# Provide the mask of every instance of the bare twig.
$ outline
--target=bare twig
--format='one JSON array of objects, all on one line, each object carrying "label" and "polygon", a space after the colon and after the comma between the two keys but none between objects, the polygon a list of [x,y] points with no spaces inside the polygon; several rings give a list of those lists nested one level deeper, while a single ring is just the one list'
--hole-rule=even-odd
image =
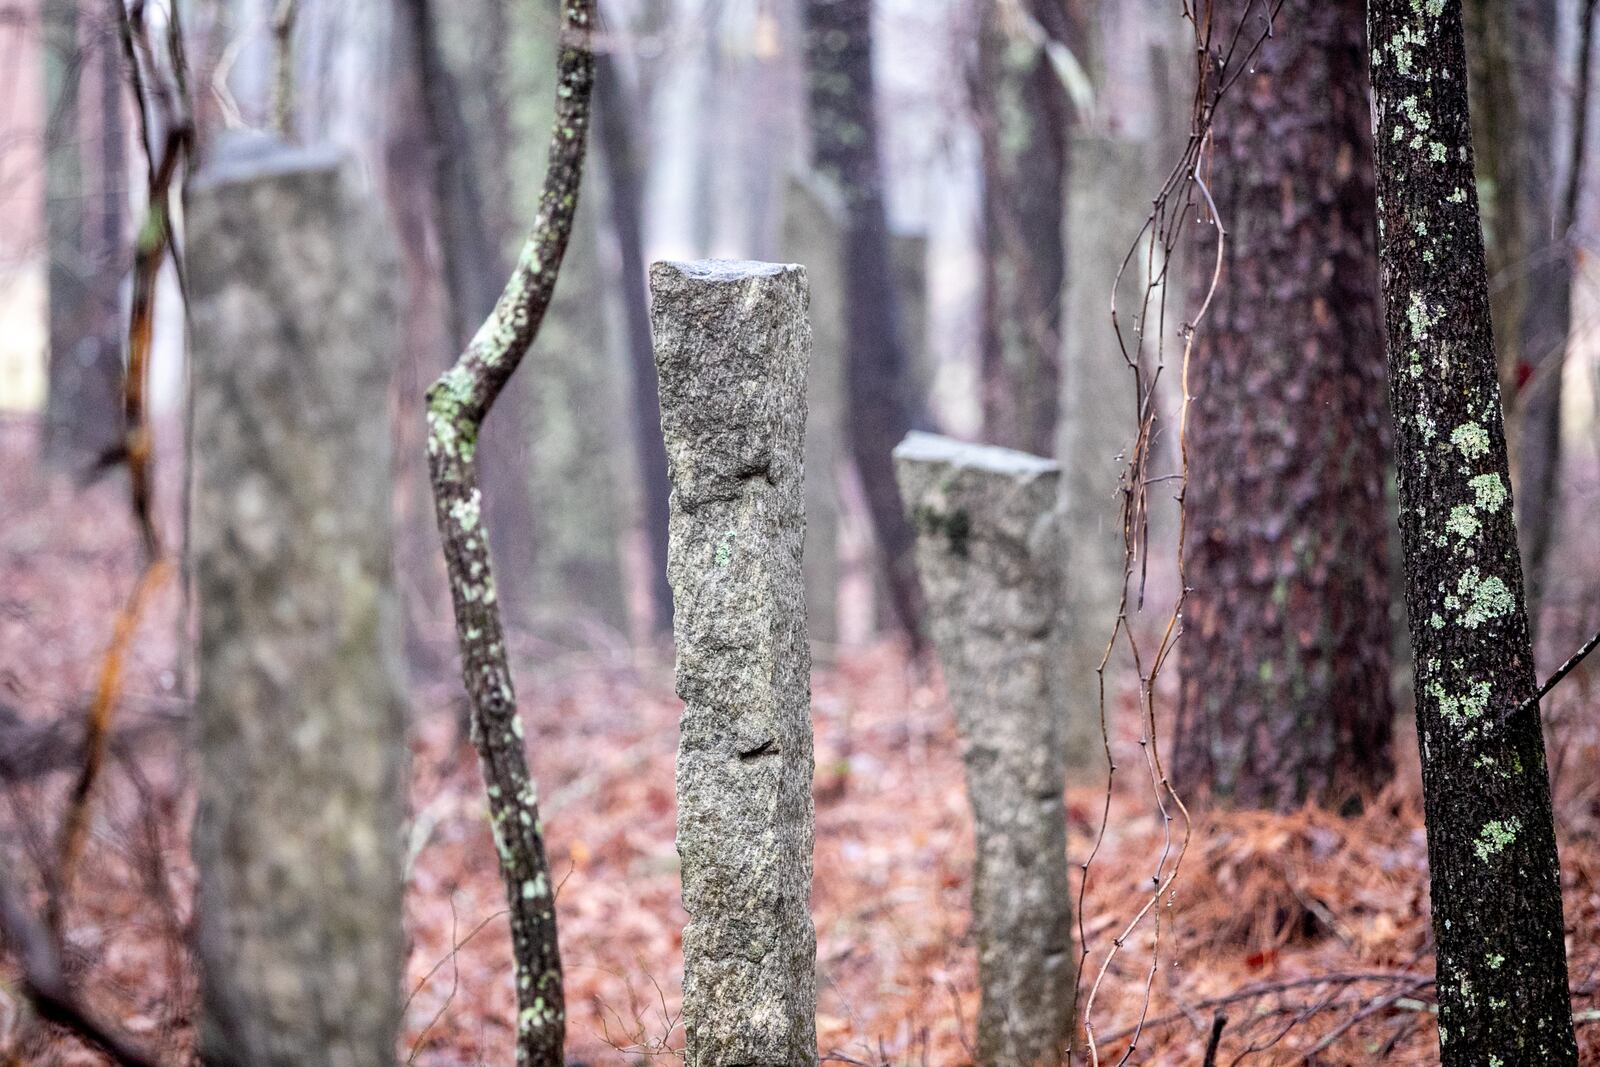
[{"label": "bare twig", "polygon": [[581,179],[594,70],[592,42],[595,0],[563,0],[555,120],[537,218],[512,274],[493,311],[456,362],[427,392],[429,467],[451,590],[474,743],[480,758],[500,864],[509,904],[518,1010],[517,1031],[518,1062],[526,1067],[554,1067],[563,1063],[565,1008],[551,881],[536,791],[528,770],[484,525],[476,464],[476,445],[481,424],[539,331],[571,232]]},{"label": "bare twig", "polygon": [[287,139],[293,135],[295,98],[294,32],[298,7],[297,0],[279,0],[271,21],[276,53],[276,68],[273,101],[273,118],[275,130]]},{"label": "bare twig", "polygon": [[105,761],[117,697],[120,691],[122,666],[148,595],[163,582],[168,572],[167,564],[158,560],[148,565],[142,573],[127,603],[118,615],[111,644],[102,662],[98,686],[87,717],[83,761],[71,795],[61,832],[55,891],[51,895],[47,912],[50,928],[59,937],[72,891],[75,874],[87,833],[90,800]]},{"label": "bare twig", "polygon": [[[133,286],[128,332],[128,356],[123,383],[124,436],[121,448],[103,459],[103,464],[125,463],[130,476],[131,506],[144,548],[144,566],[127,603],[117,619],[112,640],[101,666],[98,688],[88,719],[84,759],[60,835],[57,893],[52,894],[48,915],[51,931],[59,937],[69,904],[76,866],[83,849],[88,823],[88,808],[102,767],[121,685],[122,665],[146,602],[170,574],[154,517],[153,486],[153,443],[148,423],[146,392],[154,327],[156,290],[161,267],[169,255],[177,261],[171,219],[174,184],[190,157],[193,128],[187,101],[187,77],[179,16],[175,6],[168,13],[165,66],[158,63],[145,20],[145,6],[137,0],[132,12],[123,0],[111,0],[135,96],[148,160],[147,214],[136,238]],[[153,139],[155,130],[161,130],[159,154]]]},{"label": "bare twig", "polygon": [[[1250,984],[1223,995],[1203,1000],[1192,1006],[1195,1009],[1217,1009],[1241,1002],[1296,990],[1321,986],[1344,986],[1366,983],[1399,983],[1405,992],[1413,992],[1433,983],[1433,978],[1408,972],[1386,972],[1381,971],[1322,975],[1305,978]],[[1149,1019],[1142,1024],[1144,1029],[1155,1029],[1185,1021],[1190,1017],[1186,1011],[1176,1011]],[[1134,1035],[1136,1027],[1130,1026],[1107,1035],[1101,1039],[1108,1042],[1118,1041]]]},{"label": "bare twig", "polygon": [[[1188,481],[1189,368],[1196,332],[1221,281],[1226,233],[1203,176],[1216,107],[1269,37],[1283,0],[1257,0],[1221,44],[1209,5],[1183,0],[1183,18],[1192,25],[1197,69],[1188,142],[1154,198],[1145,223],[1132,242],[1111,286],[1110,320],[1133,381],[1135,435],[1121,489],[1124,566],[1120,605],[1098,669],[1099,706],[1107,775],[1100,824],[1088,858],[1083,862],[1078,903],[1081,981],[1092,952],[1084,920],[1088,881],[1108,826],[1116,766],[1106,707],[1106,672],[1119,643],[1128,649],[1139,683],[1141,745],[1153,799],[1163,826],[1163,843],[1154,872],[1131,917],[1104,952],[1080,1011],[1089,1061],[1099,1067],[1100,1051],[1095,1030],[1094,1006],[1113,961],[1147,919],[1153,919],[1153,936],[1137,1023],[1115,1037],[1130,1039],[1117,1064],[1127,1063],[1137,1047],[1160,962],[1162,899],[1170,898],[1193,832],[1189,811],[1169,780],[1160,755],[1157,682],[1180,637],[1187,589],[1183,559],[1188,519],[1183,503]],[[1149,551],[1149,485],[1166,480],[1149,474],[1158,421],[1157,387],[1165,365],[1169,270],[1189,224],[1202,201],[1217,232],[1216,261],[1200,306],[1182,328],[1182,400],[1178,417],[1177,560],[1178,589],[1156,647],[1147,656],[1130,624],[1130,615],[1143,610]],[[1129,268],[1143,268],[1145,281],[1132,327],[1125,331],[1117,304],[1117,292]],[[1173,819],[1180,820],[1181,834],[1174,838]]]},{"label": "bare twig", "polygon": [[1222,1036],[1228,1020],[1226,1013],[1219,1011],[1214,1016],[1209,1039],[1202,1063],[1202,1067],[1215,1067]]},{"label": "bare twig", "polygon": [[[80,764],[87,737],[87,721],[90,704],[68,715],[43,724],[10,722],[0,715],[0,780],[11,782],[31,781]],[[125,722],[108,739],[108,746],[114,754],[129,752],[154,735],[175,732],[187,719],[180,702],[143,704],[139,717],[133,722]]]},{"label": "bare twig", "polygon": [[1533,696],[1501,715],[1500,722],[1502,726],[1517,714],[1535,709],[1543,698],[1548,694],[1592,653],[1600,643],[1600,632],[1597,632],[1572,656],[1555,671]]},{"label": "bare twig", "polygon": [[21,966],[23,990],[41,1018],[60,1026],[88,1045],[99,1050],[124,1067],[159,1067],[157,1060],[133,1044],[112,1026],[101,1019],[77,998],[65,977],[53,938],[27,911],[5,881],[0,878],[0,931]]},{"label": "bare twig", "polygon": [[1406,985],[1375,997],[1358,1011],[1353,1013],[1332,1030],[1321,1038],[1314,1046],[1303,1055],[1300,1061],[1302,1065],[1313,1064],[1316,1060],[1317,1054],[1329,1048],[1348,1031],[1367,1018],[1394,1005],[1398,1001],[1405,998],[1419,987],[1422,982],[1410,985]]}]

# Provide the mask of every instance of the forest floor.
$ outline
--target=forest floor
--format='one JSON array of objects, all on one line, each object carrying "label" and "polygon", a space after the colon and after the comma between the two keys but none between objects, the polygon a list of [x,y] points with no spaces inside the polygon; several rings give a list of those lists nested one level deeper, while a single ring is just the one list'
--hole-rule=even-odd
[{"label": "forest floor", "polygon": [[[1403,727],[1398,781],[1358,819],[1321,812],[1197,814],[1184,851],[1181,820],[1163,823],[1136,742],[1136,709],[1129,699],[1114,707],[1121,772],[1108,804],[1102,768],[1067,790],[1071,859],[1081,863],[1110,811],[1076,919],[1089,944],[1083,998],[1104,966],[1090,1013],[1103,1063],[1118,1063],[1140,1019],[1144,1025],[1128,1063],[1199,1064],[1216,1012],[1227,1014],[1218,1064],[1429,1064],[1436,1055],[1425,848],[1414,744]],[[972,834],[954,724],[937,678],[919,675],[889,646],[820,656],[814,682],[817,832],[813,904],[818,940],[819,1042],[830,1063],[966,1065],[978,999],[969,907]],[[677,705],[665,656],[630,652],[620,640],[558,655],[529,638],[514,647],[532,762],[542,788],[567,982],[571,1060],[590,1064],[668,1062],[680,1054],[681,910],[673,832]],[[178,655],[179,597],[167,588],[149,608],[129,659],[119,723],[132,733],[97,796],[93,839],[66,924],[70,972],[89,1001],[175,1065],[191,1050],[196,971],[185,949],[195,881],[187,850],[192,774],[182,735],[186,666]],[[116,614],[137,573],[136,538],[115,482],[84,491],[32,473],[31,429],[14,421],[0,424],[0,729],[60,727],[56,747],[40,745],[35,761],[65,770],[2,786],[0,862],[34,886],[50,854],[75,756],[71,725],[81,719]],[[457,736],[458,687],[447,666],[414,676],[413,815],[409,833],[405,1059],[422,1067],[509,1063],[513,1014],[504,908],[476,764]],[[1600,1062],[1600,789],[1593,771],[1600,746],[1599,699],[1585,674],[1570,682],[1550,718],[1573,992],[1587,1062]],[[31,1021],[11,971],[0,964],[0,1062],[79,1065],[99,1059]],[[1107,965],[1114,939],[1147,901],[1161,855],[1168,873],[1182,851],[1179,879]],[[448,630],[426,640],[447,650]]]}]

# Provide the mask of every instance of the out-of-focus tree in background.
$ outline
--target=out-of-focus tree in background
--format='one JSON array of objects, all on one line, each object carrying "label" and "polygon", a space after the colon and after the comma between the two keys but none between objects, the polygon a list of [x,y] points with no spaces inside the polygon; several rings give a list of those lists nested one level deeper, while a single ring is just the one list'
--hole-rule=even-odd
[{"label": "out-of-focus tree in background", "polygon": [[48,367],[43,448],[46,457],[77,475],[120,443],[121,281],[126,268],[128,159],[122,102],[121,47],[108,11],[67,0],[49,0],[40,9],[45,85],[43,140],[48,268]]}]

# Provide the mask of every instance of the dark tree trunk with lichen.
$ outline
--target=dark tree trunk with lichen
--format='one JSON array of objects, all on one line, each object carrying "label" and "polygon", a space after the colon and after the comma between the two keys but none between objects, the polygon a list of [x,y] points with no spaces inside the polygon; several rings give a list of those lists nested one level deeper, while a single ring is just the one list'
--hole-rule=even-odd
[{"label": "dark tree trunk with lichen", "polygon": [[921,648],[921,598],[912,558],[913,536],[900,504],[891,454],[912,424],[908,358],[895,283],[880,157],[873,70],[872,7],[870,0],[806,0],[805,13],[812,155],[816,168],[834,182],[844,201],[847,225],[839,270],[845,279],[847,336],[845,352],[846,397],[850,450],[863,487],[895,618],[914,648]]},{"label": "dark tree trunk with lichen", "polygon": [[[1293,30],[1271,36],[1215,117],[1215,155],[1206,172],[1226,236],[1222,279],[1198,336],[1190,379],[1187,571],[1181,717],[1174,758],[1177,781],[1235,804],[1292,810],[1309,799],[1339,805],[1375,790],[1391,776],[1390,626],[1384,482],[1389,453],[1376,259],[1371,140],[1361,0],[1287,0],[1278,21]],[[1192,258],[1199,305],[1216,265],[1216,230],[1206,227]],[[1244,0],[1217,3],[1218,24],[1258,33],[1259,6]]]},{"label": "dark tree trunk with lichen", "polygon": [[1066,90],[1034,28],[1059,41],[1069,38],[1067,8],[1057,0],[1030,0],[1015,9],[996,3],[981,4],[974,101],[981,141],[983,165],[983,322],[980,349],[983,437],[991,443],[1047,455],[1054,449],[1061,380],[1061,292],[1065,279],[1063,220],[1070,110]]},{"label": "dark tree trunk with lichen", "polygon": [[595,0],[564,0],[561,9],[556,105],[545,180],[536,219],[498,302],[455,364],[429,390],[427,401],[429,466],[448,571],[472,729],[486,787],[490,817],[508,900],[518,1013],[516,1024],[517,1062],[524,1067],[550,1067],[564,1063],[565,1006],[554,910],[555,900],[534,784],[529,773],[483,520],[483,502],[478,483],[477,442],[484,420],[537,334],[548,309],[572,229],[582,175],[594,66],[591,42]]},{"label": "dark tree trunk with lichen", "polygon": [[1377,135],[1380,238],[1409,621],[1416,662],[1416,702],[1430,862],[1442,1055],[1445,1065],[1577,1063],[1568,991],[1559,867],[1540,718],[1536,710],[1517,710],[1537,691],[1513,512],[1471,142],[1461,0],[1371,0],[1369,33]]}]

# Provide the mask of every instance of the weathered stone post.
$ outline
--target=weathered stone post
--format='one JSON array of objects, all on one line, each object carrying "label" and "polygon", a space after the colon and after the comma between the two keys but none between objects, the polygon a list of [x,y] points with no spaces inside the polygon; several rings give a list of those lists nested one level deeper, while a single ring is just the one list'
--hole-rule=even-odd
[{"label": "weathered stone post", "polygon": [[678,832],[683,898],[689,920],[684,932],[684,1012],[688,1067],[785,1067],[815,1064],[815,934],[809,911],[814,819],[808,649],[802,567],[804,528],[803,457],[809,336],[805,269],[763,262],[656,263],[651,269],[652,323],[671,486],[669,576],[674,598],[678,695],[685,701],[677,770]]},{"label": "weathered stone post", "polygon": [[[1098,134],[1084,134],[1072,138],[1067,221],[1068,276],[1063,296],[1063,368],[1057,455],[1063,467],[1061,483],[1064,582],[1062,593],[1066,675],[1063,699],[1066,759],[1070,768],[1105,770],[1097,675],[1118,615],[1124,571],[1121,486],[1128,450],[1137,434],[1133,382],[1110,318],[1112,287],[1150,209],[1148,153],[1142,143]],[[1142,257],[1134,257],[1117,289],[1117,307],[1132,349],[1131,323],[1139,311],[1145,276]],[[1168,305],[1168,323],[1182,320],[1181,286]],[[1153,530],[1152,542],[1165,541],[1165,530]],[[1166,519],[1167,511],[1160,509],[1154,520]]]},{"label": "weathered stone post", "polygon": [[1064,761],[1057,633],[1059,574],[1055,523],[1059,470],[1054,462],[1007,449],[966,444],[932,434],[912,433],[895,451],[898,482],[917,537],[916,560],[927,601],[929,626],[963,738],[966,777],[977,830],[973,906],[981,992],[976,1061],[986,1067],[1037,1067],[1062,1063],[1072,1030],[1075,959],[1073,953],[1063,791]]},{"label": "weathered stone post", "polygon": [[192,290],[195,474],[192,531],[200,625],[198,700],[199,806],[194,842],[199,874],[199,951],[205,970],[199,1040],[207,1062],[248,1067],[392,1067],[401,1013],[399,990],[403,963],[401,835],[408,761],[400,683],[398,616],[392,578],[388,382],[398,347],[390,243],[375,202],[356,193],[338,154],[254,137],[226,140],[188,192],[189,279]]}]

